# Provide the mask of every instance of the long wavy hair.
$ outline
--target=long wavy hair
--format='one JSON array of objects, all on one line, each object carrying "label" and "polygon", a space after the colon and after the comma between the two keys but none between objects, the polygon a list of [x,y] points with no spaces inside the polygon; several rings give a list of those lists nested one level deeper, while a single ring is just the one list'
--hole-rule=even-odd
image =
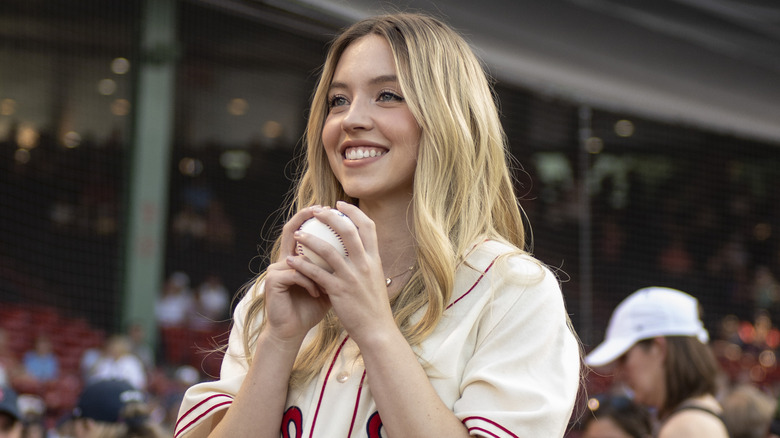
[{"label": "long wavy hair", "polygon": [[[456,268],[470,247],[481,239],[488,238],[507,242],[523,252],[525,241],[523,215],[513,188],[511,156],[507,152],[506,138],[500,120],[494,92],[482,65],[465,40],[451,28],[437,19],[421,14],[401,13],[368,18],[350,26],[332,42],[313,96],[304,140],[306,149],[287,217],[310,205],[333,205],[340,200],[355,204],[359,201],[347,195],[330,168],[321,139],[322,129],[328,113],[327,95],[336,67],[347,46],[367,35],[377,35],[386,39],[390,45],[398,72],[400,87],[411,112],[422,129],[411,206],[418,269],[391,304],[396,322],[410,344],[418,345],[434,330],[451,296]],[[294,366],[290,384],[295,387],[311,380],[324,365],[328,351],[334,348],[343,329],[332,310],[319,324],[314,335],[299,354]],[[262,324],[252,324],[265,311],[262,294],[253,293],[243,337],[245,353],[248,361]],[[280,241],[277,237],[270,254],[271,260],[278,258]],[[247,288],[257,284],[265,277],[261,273]],[[411,317],[423,309],[422,317]]]}]

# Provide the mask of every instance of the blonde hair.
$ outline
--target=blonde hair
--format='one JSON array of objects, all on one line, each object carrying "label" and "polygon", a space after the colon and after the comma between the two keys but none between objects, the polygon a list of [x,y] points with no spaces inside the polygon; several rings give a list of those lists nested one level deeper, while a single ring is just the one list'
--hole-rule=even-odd
[{"label": "blonde hair", "polygon": [[[322,143],[321,134],[328,111],[328,90],[341,55],[350,44],[367,35],[379,35],[388,41],[396,63],[400,87],[409,109],[422,129],[413,191],[412,207],[418,269],[392,303],[395,320],[410,344],[417,345],[433,331],[444,311],[453,289],[455,270],[469,248],[481,239],[487,238],[504,241],[522,250],[525,238],[522,213],[514,192],[505,135],[500,120],[492,88],[480,62],[462,37],[440,20],[420,14],[401,13],[365,19],[346,29],[331,45],[313,96],[305,137],[306,153],[288,215],[314,204],[334,206],[337,201],[358,202],[346,194],[331,170]],[[290,384],[294,386],[308,382],[324,365],[328,351],[335,347],[342,329],[332,310],[319,325],[315,336],[300,353],[295,363]],[[264,310],[262,296],[256,295],[250,306],[244,331],[245,355],[251,360],[250,352],[262,326],[251,324]],[[278,258],[280,241],[278,237],[271,252],[271,260]],[[421,309],[425,309],[423,316],[413,324],[410,317]],[[256,284],[264,278],[262,274],[252,283]]]}]

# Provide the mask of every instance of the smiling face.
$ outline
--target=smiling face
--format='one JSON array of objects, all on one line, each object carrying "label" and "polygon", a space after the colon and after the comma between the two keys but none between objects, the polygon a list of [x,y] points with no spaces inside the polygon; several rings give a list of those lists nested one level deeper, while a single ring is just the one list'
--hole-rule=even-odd
[{"label": "smiling face", "polygon": [[389,44],[382,37],[371,34],[356,40],[343,53],[336,67],[328,94],[329,111],[323,127],[322,139],[331,169],[349,196],[365,201],[396,201],[408,203],[412,196],[414,176],[421,134],[421,129],[407,106],[399,84],[396,66]]}]

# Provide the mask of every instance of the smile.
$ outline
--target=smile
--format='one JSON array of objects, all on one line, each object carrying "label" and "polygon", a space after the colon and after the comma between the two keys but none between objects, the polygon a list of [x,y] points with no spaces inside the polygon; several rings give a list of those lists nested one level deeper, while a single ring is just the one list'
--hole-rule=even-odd
[{"label": "smile", "polygon": [[368,158],[380,157],[388,152],[383,149],[378,148],[358,147],[353,148],[349,148],[345,150],[344,157],[348,160],[358,160]]}]

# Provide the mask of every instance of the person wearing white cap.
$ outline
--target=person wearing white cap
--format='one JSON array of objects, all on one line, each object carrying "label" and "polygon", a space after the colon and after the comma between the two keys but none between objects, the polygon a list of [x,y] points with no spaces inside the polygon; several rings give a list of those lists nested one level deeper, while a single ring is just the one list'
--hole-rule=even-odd
[{"label": "person wearing white cap", "polygon": [[728,438],[728,432],[721,418],[722,408],[715,397],[719,366],[708,344],[709,336],[700,318],[698,300],[679,290],[660,287],[642,288],[628,296],[615,308],[608,325],[605,340],[586,356],[585,362],[591,367],[614,366],[617,377],[631,389],[637,402],[655,408],[659,422],[658,438]]}]

